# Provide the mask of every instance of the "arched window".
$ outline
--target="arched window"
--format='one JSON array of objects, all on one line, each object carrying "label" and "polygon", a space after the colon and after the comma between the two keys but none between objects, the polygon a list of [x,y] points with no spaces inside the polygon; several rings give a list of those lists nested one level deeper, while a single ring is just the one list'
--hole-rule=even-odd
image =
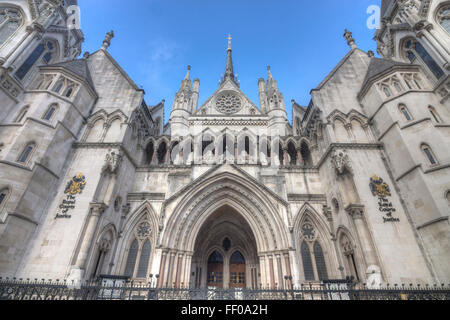
[{"label": "arched window", "polygon": [[28,112],[29,108],[29,106],[25,106],[20,112],[16,118],[14,122],[17,123],[23,122],[22,121]]},{"label": "arched window", "polygon": [[434,75],[438,79],[442,78],[444,74],[443,70],[439,66],[420,42],[411,39],[407,41],[405,45],[405,49],[408,59],[413,63],[419,58],[428,68]]},{"label": "arched window", "polygon": [[166,142],[162,142],[159,146],[158,150],[157,151],[158,164],[160,164],[160,165],[165,163],[165,160],[167,151],[167,147]]},{"label": "arched window", "polygon": [[450,34],[450,4],[445,4],[438,12],[437,19],[440,25]]},{"label": "arched window", "polygon": [[424,143],[421,147],[430,164],[433,165],[439,164],[433,152],[429,146],[425,144]]},{"label": "arched window", "polygon": [[313,281],[315,280],[314,273],[311,256],[310,250],[308,244],[304,241],[303,240],[301,247],[301,253],[303,265],[305,280],[308,281]]},{"label": "arched window", "polygon": [[245,139],[245,151],[247,155],[250,155],[250,140],[248,136],[246,136]]},{"label": "arched window", "polygon": [[413,120],[412,119],[412,117],[409,112],[406,106],[402,104],[400,104],[399,107],[399,109],[402,114],[406,120],[407,121]]},{"label": "arched window", "polygon": [[52,104],[48,109],[44,115],[42,119],[47,121],[51,120],[54,115],[56,111],[57,107],[55,104]]},{"label": "arched window", "polygon": [[33,151],[35,147],[35,144],[33,143],[31,143],[27,145],[21,154],[17,161],[20,163],[27,163],[30,158]]},{"label": "arched window", "polygon": [[0,7],[0,47],[13,35],[15,31],[19,29],[23,23],[22,13],[17,9],[9,7]]},{"label": "arched window", "polygon": [[137,274],[137,278],[144,278],[147,276],[147,272],[150,258],[150,254],[151,248],[150,241],[147,239],[144,244],[141,251],[141,255],[139,260],[139,264]]},{"label": "arched window", "polygon": [[345,258],[346,269],[348,277],[349,276],[354,276],[352,277],[358,281],[359,281],[359,274],[355,256],[353,243],[350,240],[344,233],[341,237],[340,242],[341,249],[343,254]]},{"label": "arched window", "polygon": [[441,123],[441,119],[440,117],[434,108],[435,107],[429,106],[428,108],[430,113],[435,121],[437,123]]},{"label": "arched window", "polygon": [[62,76],[55,85],[54,89],[53,90],[54,92],[59,93],[60,93],[65,83],[65,80]]},{"label": "arched window", "polygon": [[290,165],[297,165],[297,151],[295,146],[294,143],[290,142],[289,141],[288,148],[288,153],[290,157]]},{"label": "arched window", "polygon": [[137,239],[135,239],[132,243],[129,250],[128,255],[127,262],[126,260],[125,276],[132,277],[133,277],[136,263],[139,246]]},{"label": "arched window", "polygon": [[386,96],[386,97],[390,97],[391,95],[391,93],[390,89],[386,86],[382,86],[382,89],[384,93]]},{"label": "arched window", "polygon": [[319,278],[319,280],[327,280],[328,278],[327,270],[324,256],[322,248],[318,241],[315,241],[314,246],[314,253],[317,271]]},{"label": "arched window", "polygon": [[0,210],[3,209],[6,204],[7,199],[10,193],[8,188],[7,188],[0,190]]},{"label": "arched window", "polygon": [[50,41],[46,41],[48,42],[41,43],[34,49],[30,55],[20,67],[15,74],[18,79],[23,80],[26,75],[29,71],[42,56],[42,63],[49,64],[52,60],[55,50],[55,45]]},{"label": "arched window", "polygon": [[146,156],[146,164],[148,165],[152,164],[153,157],[154,153],[154,146],[153,142],[151,142],[147,145],[145,154]]},{"label": "arched window", "polygon": [[303,161],[305,166],[312,166],[313,164],[313,163],[310,150],[308,146],[304,141],[301,145],[301,153]]},{"label": "arched window", "polygon": [[132,278],[146,278],[150,261],[151,253],[151,244],[150,240],[152,236],[152,229],[150,223],[146,220],[145,220],[138,224],[134,232],[135,237],[133,241],[130,246],[126,263],[125,268],[125,276]]}]

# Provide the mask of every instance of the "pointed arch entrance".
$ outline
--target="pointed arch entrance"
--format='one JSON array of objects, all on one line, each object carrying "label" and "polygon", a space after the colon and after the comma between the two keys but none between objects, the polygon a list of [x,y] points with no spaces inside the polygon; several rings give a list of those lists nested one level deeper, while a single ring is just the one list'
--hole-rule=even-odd
[{"label": "pointed arch entrance", "polygon": [[247,288],[256,288],[258,283],[259,266],[256,241],[252,231],[249,225],[242,215],[230,206],[224,205],[215,211],[205,222],[199,232],[196,240],[191,269],[195,278],[195,287]]},{"label": "pointed arch entrance", "polygon": [[212,169],[204,176],[193,182],[191,186],[181,190],[166,201],[162,209],[160,224],[163,228],[159,242],[161,257],[159,286],[173,284],[174,286],[207,287],[208,258],[216,250],[223,256],[223,287],[230,288],[230,258],[235,251],[239,251],[245,259],[245,287],[250,288],[263,287],[272,288],[283,287],[283,277],[291,275],[291,261],[288,237],[289,233],[282,217],[288,218],[287,203],[276,194],[265,189],[233,165],[223,165]]}]

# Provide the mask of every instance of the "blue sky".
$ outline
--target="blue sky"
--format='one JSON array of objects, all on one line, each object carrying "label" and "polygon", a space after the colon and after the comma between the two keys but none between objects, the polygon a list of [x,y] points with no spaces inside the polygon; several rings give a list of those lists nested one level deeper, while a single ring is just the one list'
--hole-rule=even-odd
[{"label": "blue sky", "polygon": [[86,38],[82,51],[94,52],[100,48],[106,32],[114,29],[115,35],[109,51],[134,81],[146,91],[146,102],[150,105],[157,105],[162,99],[166,99],[166,123],[169,118],[174,97],[186,72],[187,64],[192,66],[191,79],[200,78],[200,105],[217,89],[220,76],[224,73],[226,59],[227,35],[231,32],[235,72],[239,77],[242,91],[255,103],[259,105],[257,81],[260,77],[267,78],[267,65],[271,66],[272,72],[285,99],[289,120],[291,116],[291,99],[295,99],[299,104],[306,106],[310,100],[310,90],[316,87],[345,55],[350,50],[343,36],[344,28],[351,30],[359,48],[376,52],[376,43],[372,40],[375,31],[368,28],[366,22],[370,15],[365,12],[370,5],[380,5],[381,0],[191,0],[79,0],[81,12],[81,26]]}]

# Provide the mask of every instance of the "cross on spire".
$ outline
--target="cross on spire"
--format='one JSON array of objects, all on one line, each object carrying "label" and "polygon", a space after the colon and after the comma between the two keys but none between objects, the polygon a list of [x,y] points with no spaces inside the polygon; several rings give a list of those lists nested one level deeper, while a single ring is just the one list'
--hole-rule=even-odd
[{"label": "cross on spire", "polygon": [[231,41],[232,39],[231,34],[228,34],[228,39],[227,37],[228,41],[228,50],[232,50],[231,45]]}]

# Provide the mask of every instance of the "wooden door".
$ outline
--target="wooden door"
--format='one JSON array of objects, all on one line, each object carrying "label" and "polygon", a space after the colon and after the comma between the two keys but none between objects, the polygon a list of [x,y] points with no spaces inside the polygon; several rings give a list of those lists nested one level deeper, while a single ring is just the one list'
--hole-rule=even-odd
[{"label": "wooden door", "polygon": [[210,256],[208,260],[207,281],[207,286],[210,287],[216,287],[223,288],[223,259],[221,255],[221,254],[216,251],[210,255]]},{"label": "wooden door", "polygon": [[242,254],[238,251],[237,251],[231,256],[230,261],[230,288],[245,288],[246,286],[246,265],[245,260]]}]

